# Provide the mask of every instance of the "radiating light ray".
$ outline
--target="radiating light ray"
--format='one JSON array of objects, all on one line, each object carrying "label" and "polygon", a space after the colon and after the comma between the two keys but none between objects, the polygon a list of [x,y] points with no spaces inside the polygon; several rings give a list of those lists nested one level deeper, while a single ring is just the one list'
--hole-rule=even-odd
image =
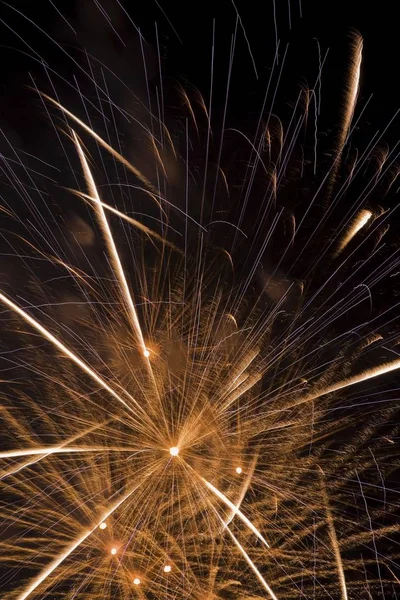
[{"label": "radiating light ray", "polygon": [[353,117],[359,90],[360,75],[361,71],[362,59],[363,40],[359,33],[355,33],[352,42],[352,50],[350,66],[350,70],[347,83],[345,90],[344,107],[343,117],[338,140],[335,161],[330,174],[330,180],[332,186],[335,182],[342,157],[343,151],[347,142]]},{"label": "radiating light ray", "polygon": [[157,386],[150,360],[147,354],[147,350],[137,313],[124,271],[107,218],[85,155],[77,137],[74,131],[72,131],[73,137],[84,173],[85,179],[94,202],[97,207],[97,213],[101,228],[105,237],[117,277],[119,281],[124,302],[127,308],[127,312],[145,360],[145,364],[153,382],[154,386],[158,393]]},{"label": "radiating light ray", "polygon": [[[144,233],[149,236],[157,240],[176,251],[181,253],[182,252],[179,248],[151,229],[128,215],[107,204],[102,201],[100,201],[102,207],[108,211],[116,215]],[[94,198],[84,193],[71,190],[74,194],[89,202],[99,203],[99,199]],[[177,230],[173,229],[174,233],[181,235]],[[167,227],[170,228],[169,224]]]},{"label": "radiating light ray", "polygon": [[[92,379],[97,383],[130,411],[130,413],[136,414],[130,406],[96,373],[82,360],[70,350],[34,318],[12,301],[0,291],[0,301],[20,316],[35,329],[46,339],[50,342],[69,358]],[[133,398],[129,396],[139,410],[142,412],[141,408]]]},{"label": "radiating light ray", "polygon": [[272,599],[273,600],[279,600],[275,594],[258,569],[236,537],[232,532],[228,526],[226,526],[222,518],[220,518],[221,521],[232,540],[241,553],[252,570],[255,574],[257,578],[261,583],[264,588]]},{"label": "radiating light ray", "polygon": [[398,359],[369,369],[357,375],[352,376],[346,379],[325,387],[297,400],[290,404],[291,407],[297,406],[304,403],[317,399],[323,396],[369,380],[373,378],[396,370],[400,368],[400,359]]},{"label": "radiating light ray", "polygon": [[345,248],[354,237],[368,222],[372,216],[372,212],[363,208],[359,213],[352,224],[347,231],[344,236],[339,245],[339,246],[334,255],[337,257]]},{"label": "radiating light ray", "polygon": [[[370,219],[384,210],[372,206],[372,191],[389,206],[391,182],[378,187],[397,151],[377,150],[378,135],[353,158],[355,143],[343,152],[359,121],[353,122],[360,78],[362,40],[356,36],[337,144],[327,149],[333,165],[320,176],[316,141],[324,136],[319,124],[322,58],[315,87],[297,92],[291,114],[282,118],[273,114],[284,62],[278,74],[279,44],[254,135],[226,125],[228,93],[221,124],[212,104],[188,86],[182,93],[188,118],[167,128],[160,47],[156,28],[159,80],[150,86],[152,67],[140,37],[145,99],[86,50],[80,54],[90,81],[62,79],[80,102],[77,110],[63,108],[53,81],[48,79],[56,100],[41,95],[49,119],[48,102],[58,108],[74,153],[57,137],[77,188],[82,184],[72,165],[78,153],[86,194],[61,185],[93,208],[96,218],[90,244],[81,243],[80,230],[65,216],[76,204],[36,182],[47,175],[5,158],[6,188],[1,236],[5,246],[5,280],[20,306],[3,293],[5,333],[0,351],[1,371],[7,373],[0,409],[2,435],[0,458],[8,469],[0,511],[6,534],[0,538],[1,559],[0,589],[17,600],[68,595],[73,600],[119,600],[134,596],[169,600],[233,598],[348,598],[361,593],[391,595],[396,561],[398,503],[388,478],[396,474],[398,430],[397,390],[391,388],[382,399],[365,390],[349,404],[332,392],[394,370],[396,361],[354,375],[355,365],[381,351],[396,353],[397,304],[389,315],[372,301],[375,285],[398,266],[398,250],[381,246],[365,259],[369,244],[352,244],[352,253],[332,271],[332,244],[341,244],[339,254],[367,223],[358,212],[368,199]],[[123,84],[123,95],[135,106],[129,113],[107,95]],[[76,126],[97,149],[101,164],[96,164],[71,126]],[[385,232],[381,218],[361,241],[380,241]],[[230,130],[243,146],[230,158],[224,147]],[[227,91],[240,22],[238,16],[231,40]],[[329,500],[317,476],[320,465],[329,481]],[[363,320],[364,289],[371,299],[369,322]],[[115,35],[118,23],[94,0]],[[351,161],[335,197],[342,161]],[[212,77],[219,30],[213,25]],[[155,231],[129,216],[155,220]],[[97,72],[102,81],[92,96],[91,91]],[[353,324],[346,315],[361,306]],[[42,308],[46,327],[34,318]],[[18,323],[18,316],[34,330],[32,334]],[[107,414],[114,425],[98,425]],[[21,239],[28,251],[18,252]]]},{"label": "radiating light ray", "polygon": [[65,447],[49,447],[35,448],[20,450],[11,450],[3,452],[0,452],[0,459],[24,457],[25,456],[31,456],[44,455],[49,456],[53,454],[67,454],[91,452],[138,452],[143,451],[143,448],[134,447],[130,448],[117,446],[69,446]]},{"label": "radiating light ray", "polygon": [[321,481],[322,488],[325,504],[329,533],[334,553],[340,584],[342,600],[348,600],[348,595],[345,575],[343,565],[339,544],[337,537],[336,530],[331,508],[330,507],[329,499],[325,484],[324,478],[325,476],[321,468],[320,468],[322,474]]},{"label": "radiating light ray", "polygon": [[[207,229],[204,227],[194,218],[186,211],[181,209],[175,204],[169,201],[158,193],[149,192],[146,188],[128,183],[121,182],[117,184],[120,189],[125,187],[145,193],[149,197],[153,199],[156,203],[161,213],[167,221],[168,216],[165,210],[161,207],[161,202],[179,213],[194,224],[195,224],[198,229],[206,233],[207,233]],[[112,187],[116,184],[109,183],[108,187]],[[75,195],[79,195],[76,190],[72,190]]]},{"label": "radiating light ray", "polygon": [[128,161],[114,149],[104,140],[82,121],[71,112],[62,106],[58,101],[44,93],[40,93],[44,98],[55,106],[66,115],[78,124],[105,149],[131,172],[145,185],[147,189],[155,193],[158,193],[158,191],[145,176]]},{"label": "radiating light ray", "polygon": [[[248,472],[244,481],[241,487],[240,494],[238,499],[235,504],[236,509],[240,510],[240,507],[249,488],[257,462],[257,456],[255,456],[252,461],[248,468]],[[227,527],[232,521],[236,513],[233,510],[230,515],[226,519],[224,522]],[[242,475],[242,468],[237,466],[235,470],[238,475]]]},{"label": "radiating light ray", "polygon": [[359,33],[354,34],[353,47],[353,51],[351,67],[348,84],[348,96],[345,108],[343,127],[343,133],[344,139],[348,134],[349,129],[353,117],[359,90],[360,75],[361,71],[362,60],[363,40]]},{"label": "radiating light ray", "polygon": [[222,405],[220,410],[225,411],[237,400],[243,395],[256,385],[262,378],[262,373],[258,373],[253,375],[246,377],[238,386],[234,391],[230,393],[230,394],[226,400]]},{"label": "radiating light ray", "polygon": [[238,516],[256,536],[267,548],[271,548],[268,543],[257,528],[253,524],[234,503],[229,500],[224,494],[213,485],[201,476],[201,479],[207,487],[210,490],[227,506],[232,510],[233,514]]},{"label": "radiating light ray", "polygon": [[400,580],[395,574],[391,568],[387,565],[386,566],[391,574],[392,574],[393,577],[395,582],[399,585],[400,585]]},{"label": "radiating light ray", "polygon": [[72,131],[73,138],[81,163],[87,185],[91,194],[89,197],[95,204],[97,208],[97,214],[100,226],[103,232],[121,288],[122,293],[134,331],[140,344],[143,352],[146,348],[137,314],[121,262],[109,224],[104,211],[104,207],[101,201],[91,172],[85,155],[81,145],[74,131]]},{"label": "radiating light ray", "polygon": [[[233,390],[231,389],[237,386],[237,382],[242,374],[248,369],[251,364],[259,354],[259,350],[256,349],[249,352],[248,356],[246,356],[242,363],[234,371],[231,376],[232,378],[231,383],[227,386],[226,391],[228,393]],[[234,321],[235,325],[237,326],[235,319]]]},{"label": "radiating light ray", "polygon": [[[92,433],[101,428],[108,425],[111,421],[111,419],[98,423],[77,434],[73,436],[66,440],[57,447],[61,449],[68,445],[89,434]],[[47,452],[46,454],[38,453],[41,455],[33,461],[27,461],[21,465],[12,468],[0,474],[0,480],[1,480],[10,475],[12,475],[20,471],[25,468],[37,463],[48,456]]]},{"label": "radiating light ray", "polygon": [[49,564],[24,590],[24,591],[17,596],[17,600],[26,600],[53,572],[58,567],[99,527],[101,523],[107,519],[140,487],[141,483],[133,486],[120,498],[111,505],[100,517],[96,519],[95,525],[89,529],[85,531],[79,536]]}]

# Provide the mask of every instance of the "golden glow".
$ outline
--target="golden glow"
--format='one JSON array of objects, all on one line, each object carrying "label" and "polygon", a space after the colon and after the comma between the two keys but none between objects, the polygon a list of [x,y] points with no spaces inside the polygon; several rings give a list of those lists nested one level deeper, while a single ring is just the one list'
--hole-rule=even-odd
[{"label": "golden glow", "polygon": [[174,457],[178,456],[179,452],[179,448],[176,446],[174,446],[169,449],[170,455]]},{"label": "golden glow", "polygon": [[171,572],[172,568],[171,565],[165,565],[164,568],[164,572],[167,573]]},{"label": "golden glow", "polygon": [[238,475],[240,475],[242,472],[242,468],[240,467],[236,467],[236,468],[235,470]]},{"label": "golden glow", "polygon": [[351,225],[341,241],[337,250],[335,256],[339,255],[354,237],[368,222],[372,216],[372,212],[368,210],[362,209],[359,213]]},{"label": "golden glow", "polygon": [[117,553],[117,548],[114,547],[111,549],[111,553],[112,555],[116,555]]},{"label": "golden glow", "polygon": [[135,577],[133,581],[134,585],[140,585],[141,581],[138,577]]},{"label": "golden glow", "polygon": [[150,355],[150,351],[147,349],[146,348],[143,352],[143,354],[147,359]]},{"label": "golden glow", "polygon": [[101,522],[103,523],[100,523],[99,527],[102,531],[103,530],[107,528],[107,524],[105,522]]}]

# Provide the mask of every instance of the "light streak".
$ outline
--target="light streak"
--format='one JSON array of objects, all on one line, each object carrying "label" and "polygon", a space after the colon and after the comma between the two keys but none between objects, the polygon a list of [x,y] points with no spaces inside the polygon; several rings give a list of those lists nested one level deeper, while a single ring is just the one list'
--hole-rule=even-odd
[{"label": "light streak", "polygon": [[[92,528],[85,530],[46,567],[41,571],[37,577],[17,596],[17,600],[25,600],[44,582],[84,541],[108,518],[139,488],[141,484],[136,484],[119,499],[110,506],[108,510],[103,513],[100,518],[98,518]],[[117,550],[114,546],[111,550],[111,554],[116,554]]]},{"label": "light streak", "polygon": [[239,541],[229,528],[228,525],[227,527],[221,518],[221,521],[224,525],[225,530],[226,530],[234,543],[241,553],[252,570],[255,574],[257,578],[272,599],[273,600],[279,600],[252,560]]},{"label": "light streak", "polygon": [[201,478],[207,487],[209,489],[224,503],[233,511],[233,515],[237,515],[266,547],[268,548],[270,547],[268,543],[257,528],[254,525],[243,513],[236,505],[232,502],[219,490],[213,485],[209,482],[203,478]]},{"label": "light streak", "polygon": [[338,256],[344,249],[358,232],[368,223],[372,216],[372,212],[363,208],[360,212],[356,218],[353,223],[345,234],[334,256]]},{"label": "light streak", "polygon": [[322,388],[311,393],[302,398],[300,398],[289,405],[293,407],[320,398],[320,397],[369,380],[376,377],[392,372],[400,368],[400,359],[391,361],[364,371],[361,373]]},{"label": "light streak", "polygon": [[[50,342],[66,356],[72,360],[75,364],[119,402],[127,408],[130,412],[134,412],[132,408],[96,373],[82,360],[77,356],[35,319],[29,315],[26,311],[21,308],[1,292],[0,293],[0,301],[20,316],[46,339]],[[139,409],[140,409],[135,400],[131,398]]]},{"label": "light streak", "polygon": [[322,477],[322,487],[325,504],[329,533],[333,549],[339,578],[342,600],[348,600],[348,595],[345,575],[343,565],[340,549],[333,517],[325,484],[323,471],[321,469]]}]

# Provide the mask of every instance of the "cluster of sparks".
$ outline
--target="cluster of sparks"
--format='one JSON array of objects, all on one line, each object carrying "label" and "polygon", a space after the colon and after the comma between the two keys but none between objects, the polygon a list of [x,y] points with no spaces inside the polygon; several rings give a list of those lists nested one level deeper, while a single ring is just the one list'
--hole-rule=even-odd
[{"label": "cluster of sparks", "polygon": [[[396,406],[364,419],[357,409],[347,416],[355,397],[337,394],[400,368],[400,358],[358,369],[359,356],[384,339],[373,325],[329,336],[327,326],[367,297],[373,284],[396,269],[398,258],[392,258],[338,301],[316,303],[326,283],[310,296],[302,282],[284,287],[279,294],[262,292],[250,306],[245,302],[252,270],[242,283],[232,283],[233,252],[210,245],[212,258],[208,258],[205,227],[182,208],[185,246],[170,240],[168,214],[175,209],[162,192],[161,180],[169,174],[160,140],[152,134],[159,184],[155,185],[88,124],[51,97],[42,95],[43,101],[66,119],[70,146],[78,158],[84,184],[75,194],[92,209],[105,253],[102,259],[112,278],[95,277],[55,252],[44,252],[24,235],[20,239],[56,271],[66,273],[75,291],[84,297],[85,313],[66,326],[42,307],[53,305],[50,299],[34,304],[15,299],[7,288],[0,292],[7,328],[29,351],[30,359],[12,357],[12,366],[30,373],[27,389],[25,377],[5,381],[0,413],[7,446],[0,452],[2,493],[0,513],[4,528],[0,538],[3,597],[12,600],[63,598],[70,600],[128,599],[134,597],[172,600],[184,598],[221,599],[355,598],[396,597],[398,553],[395,492],[384,481],[396,467],[394,459],[386,465],[387,448],[392,449],[397,429],[390,425]],[[160,211],[161,234],[105,201],[84,138],[124,169],[125,181]],[[331,269],[327,283],[355,253],[357,236],[385,215],[355,203],[330,245]],[[343,125],[326,185],[334,205],[335,184],[353,119],[359,84],[362,42],[356,39]],[[273,224],[263,237],[261,257],[281,215],[274,199],[269,205],[268,218]],[[137,236],[131,262],[123,251],[121,223]],[[160,120],[161,140],[180,161],[165,125]],[[273,199],[281,176],[279,163],[270,179]],[[271,152],[271,136],[267,128],[261,134],[266,155]],[[295,290],[301,301],[293,311],[286,306]],[[254,165],[261,162],[261,151],[254,150]],[[34,290],[47,299],[48,289]],[[356,330],[358,344],[348,340]],[[242,231],[235,225],[235,243]],[[359,164],[354,164],[346,188]]]}]

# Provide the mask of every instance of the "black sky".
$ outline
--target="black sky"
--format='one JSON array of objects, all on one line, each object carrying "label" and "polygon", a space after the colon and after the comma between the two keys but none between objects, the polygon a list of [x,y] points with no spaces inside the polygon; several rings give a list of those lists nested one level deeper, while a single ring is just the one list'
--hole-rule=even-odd
[{"label": "black sky", "polygon": [[[78,45],[88,47],[96,45],[99,54],[104,48],[125,60],[127,69],[132,55],[132,38],[135,30],[128,22],[118,4],[123,6],[135,24],[155,50],[155,24],[157,22],[164,74],[190,83],[199,88],[203,95],[208,94],[213,23],[215,18],[215,81],[214,100],[216,107],[222,105],[230,42],[235,24],[235,11],[231,0],[204,0],[200,3],[181,0],[167,0],[138,2],[130,0],[102,0],[101,4],[118,34],[114,34],[93,0],[9,0],[0,4],[2,47],[2,97],[15,97],[18,86],[26,82],[27,70],[34,74],[41,67],[19,51],[33,55],[32,49],[59,71],[71,76],[76,71],[70,62],[29,19],[69,50]],[[382,105],[388,113],[396,108],[396,65],[399,54],[395,3],[388,0],[379,3],[357,0],[328,2],[319,0],[237,0],[236,7],[240,15],[259,74],[257,82],[243,32],[239,29],[234,68],[234,86],[230,101],[231,109],[243,113],[243,90],[248,91],[246,110],[257,112],[258,102],[257,95],[264,89],[275,51],[277,38],[280,42],[280,57],[288,49],[283,78],[283,86],[294,86],[307,80],[311,84],[318,69],[317,39],[323,54],[330,48],[322,83],[328,91],[326,101],[335,100],[329,87],[339,89],[348,54],[349,33],[357,29],[364,38],[364,60],[362,76],[362,97],[375,96],[368,117],[381,119]],[[71,24],[71,29],[61,18],[57,11]]]},{"label": "black sky", "polygon": [[[86,119],[76,86],[90,99],[96,92],[83,71],[88,69],[85,52],[95,59],[90,64],[104,64],[127,86],[116,85],[113,77],[108,78],[109,92],[114,101],[128,111],[132,110],[132,99],[126,90],[131,89],[146,105],[147,93],[142,51],[146,58],[146,71],[153,100],[158,82],[158,51],[160,55],[167,117],[174,118],[178,105],[176,89],[180,85],[198,89],[208,104],[213,36],[214,40],[212,123],[217,135],[220,130],[225,100],[230,48],[236,22],[236,8],[240,17],[237,33],[226,125],[254,135],[277,46],[279,40],[279,60],[267,106],[270,110],[280,67],[282,72],[272,109],[287,124],[301,86],[314,88],[319,69],[319,59],[326,56],[322,77],[319,128],[321,156],[325,139],[328,153],[334,142],[340,121],[353,32],[358,30],[364,39],[363,60],[358,111],[364,111],[357,142],[365,146],[378,130],[382,131],[399,107],[396,70],[399,54],[395,4],[389,0],[372,3],[357,0],[328,2],[324,0],[235,0],[204,0],[198,3],[179,0],[149,0],[138,2],[130,0],[0,0],[2,70],[0,103],[1,123],[9,143],[36,156],[46,157],[63,169],[66,161],[62,155],[58,164],[54,151],[54,132],[38,95],[27,88],[33,84],[53,97],[56,91],[64,105]],[[385,134],[384,141],[392,145],[398,141],[398,126],[394,125]],[[140,151],[134,156],[135,164],[145,172],[145,159]],[[135,139],[139,132],[130,129],[126,138]],[[48,63],[49,71],[44,71],[42,61]],[[138,28],[145,40],[140,45]],[[94,78],[100,81],[101,73],[97,71]],[[72,180],[65,184],[76,187]],[[124,135],[123,121],[120,132]]]}]

